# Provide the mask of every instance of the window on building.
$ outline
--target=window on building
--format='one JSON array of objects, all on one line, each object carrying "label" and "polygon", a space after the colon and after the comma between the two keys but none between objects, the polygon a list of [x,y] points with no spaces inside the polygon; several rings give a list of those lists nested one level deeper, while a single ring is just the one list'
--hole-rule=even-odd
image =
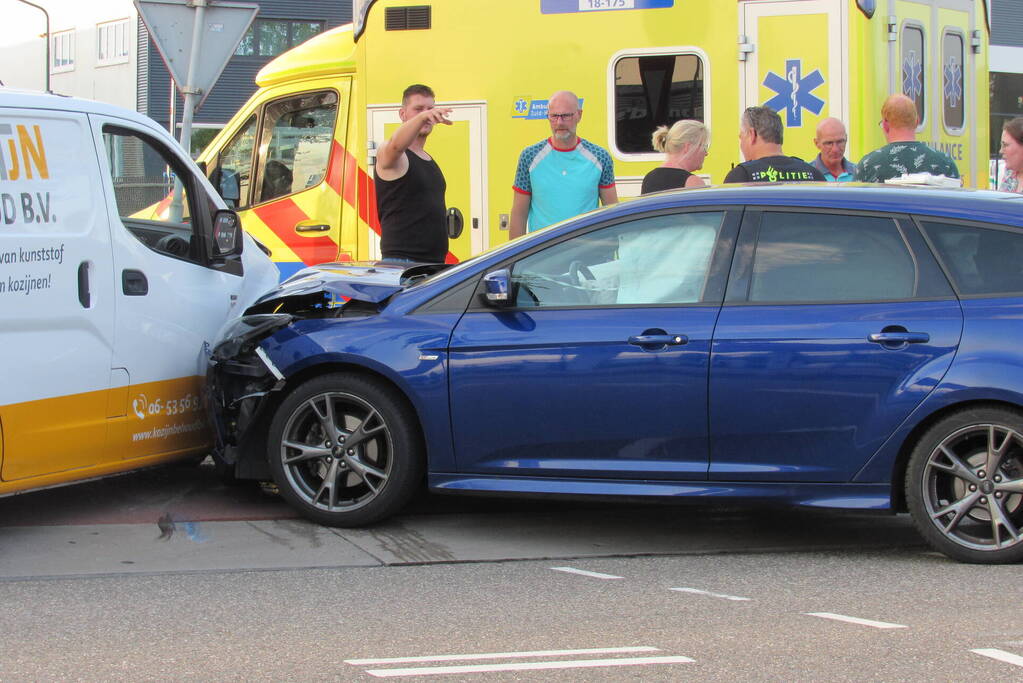
[{"label": "window on building", "polygon": [[114,21],[97,24],[96,30],[97,38],[97,65],[103,65],[128,62],[130,49],[129,22],[128,18]]},{"label": "window on building", "polygon": [[54,73],[74,70],[75,60],[75,43],[73,30],[67,30],[58,32],[51,34],[51,72]]},{"label": "window on building", "polygon": [[253,56],[266,57],[279,55],[291,48],[304,42],[324,30],[324,22],[318,21],[275,19],[257,19],[250,27],[240,42],[235,54],[239,56]]},{"label": "window on building", "polygon": [[704,68],[701,58],[692,54],[631,55],[620,59],[614,64],[615,146],[620,153],[653,153],[651,138],[653,131],[661,125],[669,126],[681,119],[704,120]]},{"label": "window on building", "polygon": [[916,104],[920,125],[924,124],[926,108],[925,106],[926,78],[927,69],[923,28],[917,25],[906,24],[902,30],[901,52],[902,62],[902,92],[913,100]]},{"label": "window on building", "polygon": [[964,40],[962,33],[946,32],[943,38],[942,51],[943,92],[943,117],[945,129],[959,133],[964,125],[965,110],[964,103],[964,80],[966,76]]}]

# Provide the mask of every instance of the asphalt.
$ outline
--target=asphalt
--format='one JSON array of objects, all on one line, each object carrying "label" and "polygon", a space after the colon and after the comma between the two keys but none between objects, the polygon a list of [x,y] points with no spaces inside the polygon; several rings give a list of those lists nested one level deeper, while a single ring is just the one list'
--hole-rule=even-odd
[{"label": "asphalt", "polygon": [[88,483],[0,499],[0,581],[33,578],[383,566],[524,560],[821,550],[836,549],[924,548],[908,517],[836,511],[628,505],[458,498],[422,494],[403,514],[385,522],[363,529],[329,529],[303,520],[279,498],[252,484],[221,483],[212,467],[180,466],[161,468]]}]

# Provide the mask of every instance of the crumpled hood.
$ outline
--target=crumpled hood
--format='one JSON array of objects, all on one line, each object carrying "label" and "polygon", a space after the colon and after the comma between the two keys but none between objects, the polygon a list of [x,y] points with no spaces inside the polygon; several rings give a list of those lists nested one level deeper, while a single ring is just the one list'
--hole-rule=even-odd
[{"label": "crumpled hood", "polygon": [[429,275],[445,267],[441,264],[400,264],[343,262],[345,263],[327,263],[309,267],[296,273],[257,299],[253,306],[265,309],[268,303],[321,293],[347,299],[354,299],[371,303],[379,303],[401,290],[413,277]]}]

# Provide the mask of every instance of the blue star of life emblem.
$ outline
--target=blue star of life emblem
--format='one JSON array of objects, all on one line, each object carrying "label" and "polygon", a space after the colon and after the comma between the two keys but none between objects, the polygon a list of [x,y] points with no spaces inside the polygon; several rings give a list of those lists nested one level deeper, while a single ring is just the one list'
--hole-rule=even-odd
[{"label": "blue star of life emblem", "polygon": [[915,50],[910,50],[902,65],[903,87],[903,93],[912,99],[918,100],[923,92],[923,78],[922,63]]},{"label": "blue star of life emblem", "polygon": [[962,99],[963,92],[962,73],[961,66],[955,58],[950,57],[943,69],[944,79],[944,86],[943,93],[946,101],[950,107],[955,108]]},{"label": "blue star of life emblem", "polygon": [[769,71],[762,84],[776,93],[774,97],[763,104],[779,112],[786,111],[786,127],[800,127],[802,123],[801,115],[804,108],[817,116],[822,110],[826,102],[811,92],[823,84],[825,80],[818,68],[803,77],[801,60],[786,60],[784,77]]},{"label": "blue star of life emblem", "polygon": [[524,114],[528,111],[529,103],[525,99],[520,98],[515,101],[514,106],[515,111],[519,114]]}]

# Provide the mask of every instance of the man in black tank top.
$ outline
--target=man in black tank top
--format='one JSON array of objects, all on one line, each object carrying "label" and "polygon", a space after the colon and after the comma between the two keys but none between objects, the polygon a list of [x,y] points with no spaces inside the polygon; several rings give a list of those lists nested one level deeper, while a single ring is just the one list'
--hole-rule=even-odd
[{"label": "man in black tank top", "polygon": [[782,155],[783,129],[780,116],[768,107],[758,106],[747,108],[743,113],[740,125],[740,148],[745,161],[734,167],[724,178],[724,183],[763,182],[825,181],[823,174],[810,164],[798,158]]},{"label": "man in black tank top", "polygon": [[378,150],[374,174],[377,208],[381,229],[381,251],[384,259],[436,263],[443,263],[448,252],[448,240],[446,226],[445,180],[439,166],[424,149],[427,137],[437,123],[451,125],[448,115],[453,110],[446,108],[434,108],[434,92],[426,85],[412,85],[405,90],[399,114],[402,124]]}]

